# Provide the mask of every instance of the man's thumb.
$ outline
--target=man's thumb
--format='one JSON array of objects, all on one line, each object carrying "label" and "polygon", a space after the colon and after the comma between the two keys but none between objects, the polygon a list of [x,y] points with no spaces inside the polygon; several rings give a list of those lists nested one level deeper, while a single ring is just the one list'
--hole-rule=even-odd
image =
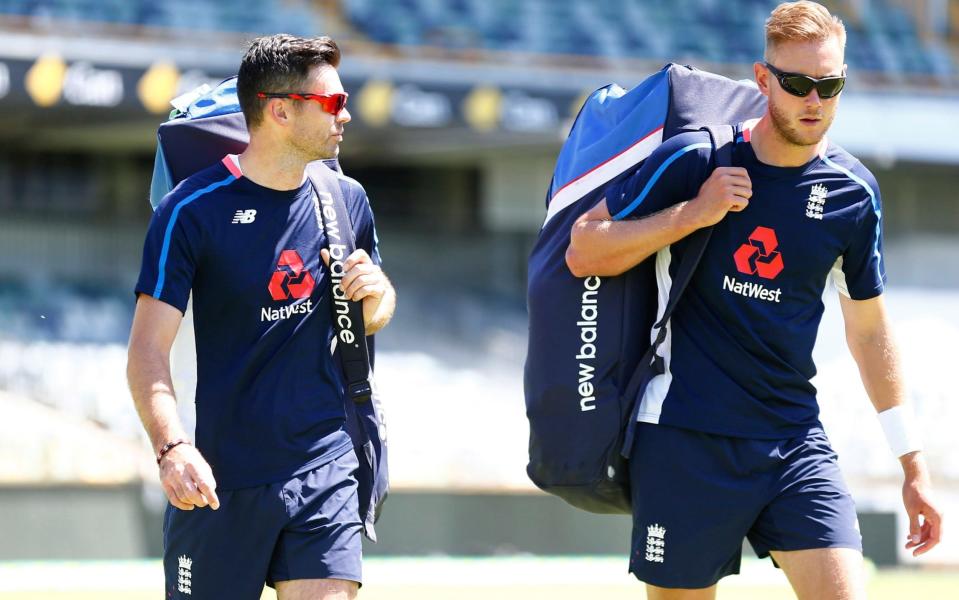
[{"label": "man's thumb", "polygon": [[909,514],[909,537],[910,541],[914,543],[918,543],[921,539],[921,529],[919,521],[919,514]]},{"label": "man's thumb", "polygon": [[330,259],[330,254],[328,249],[324,248],[320,250],[321,257],[327,267],[329,267]]}]

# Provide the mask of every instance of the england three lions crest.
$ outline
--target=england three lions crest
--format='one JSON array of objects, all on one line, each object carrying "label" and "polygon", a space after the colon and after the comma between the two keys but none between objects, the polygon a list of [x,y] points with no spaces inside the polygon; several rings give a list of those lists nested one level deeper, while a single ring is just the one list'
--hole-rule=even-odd
[{"label": "england three lions crest", "polygon": [[825,203],[828,190],[825,185],[819,184],[814,184],[811,188],[806,207],[806,217],[822,221]]},{"label": "england three lions crest", "polygon": [[647,527],[647,534],[645,553],[645,559],[650,562],[663,563],[665,555],[665,541],[666,529],[658,524],[652,524]]}]

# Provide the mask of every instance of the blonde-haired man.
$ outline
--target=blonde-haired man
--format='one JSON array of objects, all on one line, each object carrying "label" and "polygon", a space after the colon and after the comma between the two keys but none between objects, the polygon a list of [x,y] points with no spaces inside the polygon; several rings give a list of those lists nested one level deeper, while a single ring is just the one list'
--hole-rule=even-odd
[{"label": "blonde-haired man", "polygon": [[684,238],[701,227],[715,227],[699,267],[670,321],[662,355],[665,372],[652,380],[641,399],[638,428],[631,461],[634,523],[630,570],[646,583],[650,600],[712,599],[719,578],[738,572],[743,536],[761,556],[769,555],[783,568],[799,599],[817,600],[865,598],[861,543],[855,508],[819,419],[811,354],[823,310],[821,296],[830,275],[839,290],[848,346],[859,367],[861,378],[905,475],[903,498],[910,520],[909,548],[917,556],[933,548],[940,540],[941,515],[930,498],[929,477],[908,412],[899,361],[883,302],[884,275],[879,188],[873,176],[858,160],[824,138],[836,112],[845,77],[843,24],[818,3],[803,1],[778,5],[767,21],[765,61],[754,64],[755,80],[769,103],[763,118],[738,125],[732,167],[712,169],[711,145],[705,132],[681,134],[666,141],[631,178],[608,189],[604,200],[574,224],[566,262],[575,275],[619,275],[655,253],[660,296],[665,299],[673,269],[685,250]]}]

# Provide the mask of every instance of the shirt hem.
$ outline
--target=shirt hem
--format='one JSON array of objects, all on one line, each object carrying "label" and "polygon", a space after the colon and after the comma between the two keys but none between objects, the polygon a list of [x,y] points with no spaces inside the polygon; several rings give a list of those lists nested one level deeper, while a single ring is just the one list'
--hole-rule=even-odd
[{"label": "shirt hem", "polygon": [[348,439],[346,442],[311,459],[302,465],[291,470],[273,474],[252,480],[245,480],[233,481],[229,479],[222,480],[217,476],[217,490],[235,490],[272,484],[281,481],[287,481],[306,472],[322,466],[342,456],[353,449],[352,439]]}]

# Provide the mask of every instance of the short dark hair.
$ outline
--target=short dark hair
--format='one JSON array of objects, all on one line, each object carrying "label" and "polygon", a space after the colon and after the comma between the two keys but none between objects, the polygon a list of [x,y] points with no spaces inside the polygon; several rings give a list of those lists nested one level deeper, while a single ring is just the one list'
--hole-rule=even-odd
[{"label": "short dark hair", "polygon": [[340,51],[333,39],[327,36],[312,38],[302,38],[286,34],[278,34],[256,38],[252,41],[241,62],[237,80],[237,95],[248,129],[261,124],[266,100],[257,98],[257,92],[301,91],[313,67],[325,65],[337,68],[340,61]]}]

